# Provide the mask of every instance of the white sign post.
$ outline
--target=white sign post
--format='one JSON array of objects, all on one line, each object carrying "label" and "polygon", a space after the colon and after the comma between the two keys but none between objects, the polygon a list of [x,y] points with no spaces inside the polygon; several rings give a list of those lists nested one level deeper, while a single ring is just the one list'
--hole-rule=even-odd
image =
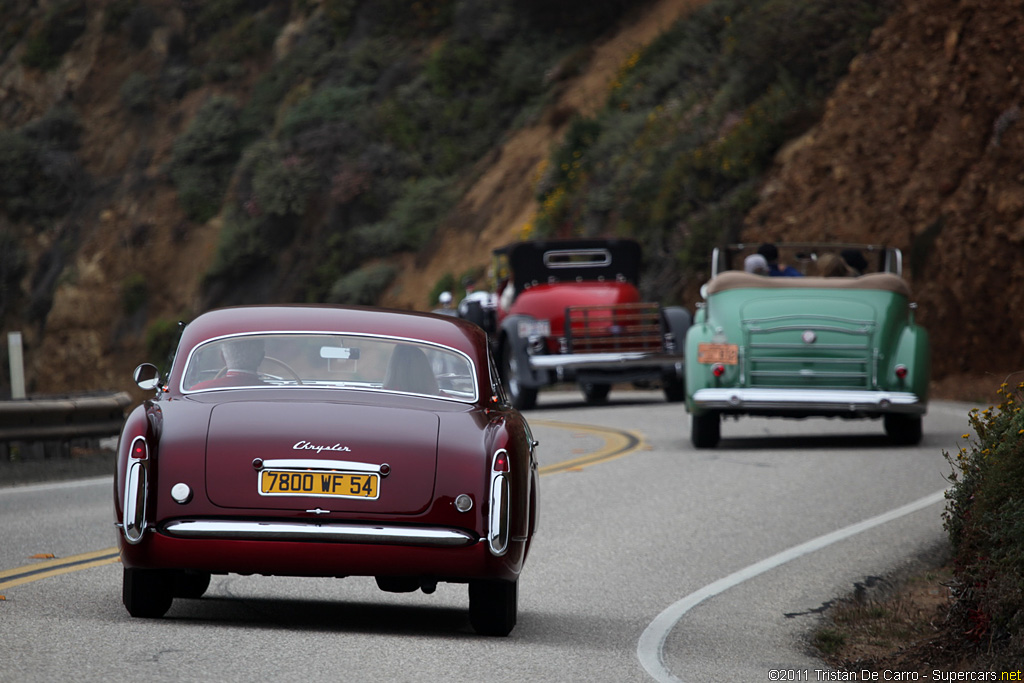
[{"label": "white sign post", "polygon": [[8,332],[9,359],[11,384],[11,398],[15,400],[26,399],[23,357],[22,336],[20,332]]}]

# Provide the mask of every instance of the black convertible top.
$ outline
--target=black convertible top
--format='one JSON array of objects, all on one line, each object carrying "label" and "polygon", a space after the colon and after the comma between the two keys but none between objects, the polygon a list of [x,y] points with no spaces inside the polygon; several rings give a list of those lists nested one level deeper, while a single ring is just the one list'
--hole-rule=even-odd
[{"label": "black convertible top", "polygon": [[636,241],[629,239],[592,238],[588,239],[543,240],[517,242],[494,250],[494,255],[503,255],[507,257],[513,284],[518,292],[539,283],[587,280],[625,280],[634,284],[638,281],[641,262],[641,249]]}]

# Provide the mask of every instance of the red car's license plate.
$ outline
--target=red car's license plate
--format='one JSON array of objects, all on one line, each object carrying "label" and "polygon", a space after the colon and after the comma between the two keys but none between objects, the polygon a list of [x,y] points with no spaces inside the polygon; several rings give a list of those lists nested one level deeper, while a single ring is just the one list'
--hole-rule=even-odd
[{"label": "red car's license plate", "polygon": [[266,469],[261,471],[259,482],[261,495],[319,496],[376,499],[379,494],[379,475],[374,473],[359,473],[327,471]]}]

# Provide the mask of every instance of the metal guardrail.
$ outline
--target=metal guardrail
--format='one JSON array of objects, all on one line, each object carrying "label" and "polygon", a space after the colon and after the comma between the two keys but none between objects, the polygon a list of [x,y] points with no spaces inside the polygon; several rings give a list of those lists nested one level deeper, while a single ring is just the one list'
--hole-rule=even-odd
[{"label": "metal guardrail", "polygon": [[0,401],[0,442],[65,440],[80,438],[114,436],[119,434],[125,418],[125,412],[132,402],[131,396],[125,392],[72,396],[32,398]]}]

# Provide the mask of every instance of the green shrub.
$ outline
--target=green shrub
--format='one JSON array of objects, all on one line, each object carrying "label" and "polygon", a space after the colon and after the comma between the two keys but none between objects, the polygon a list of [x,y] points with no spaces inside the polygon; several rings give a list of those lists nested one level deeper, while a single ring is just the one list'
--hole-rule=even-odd
[{"label": "green shrub", "polygon": [[26,49],[21,62],[26,66],[49,71],[59,65],[61,59],[86,28],[87,12],[86,4],[81,0],[66,0],[54,4],[47,12],[40,26],[31,32],[26,43]]},{"label": "green shrub", "polygon": [[205,277],[207,281],[222,280],[226,282],[248,276],[254,272],[269,271],[281,248],[292,240],[294,233],[292,221],[280,219],[265,215],[253,216],[236,207],[229,207],[225,213],[213,262]]},{"label": "green shrub", "polygon": [[240,186],[251,188],[244,202],[246,210],[254,216],[266,214],[279,217],[300,216],[305,212],[308,199],[312,193],[318,189],[318,175],[315,168],[298,155],[288,152],[276,142],[265,140],[255,144],[248,149],[239,164]]},{"label": "green shrub", "polygon": [[392,281],[397,272],[397,267],[391,264],[381,263],[361,268],[339,279],[331,288],[328,298],[328,303],[363,305],[373,305]]},{"label": "green shrub", "polygon": [[435,94],[444,97],[449,97],[454,93],[465,88],[467,84],[479,82],[488,76],[490,62],[484,45],[479,41],[464,43],[449,40],[433,52],[425,68],[425,73]]},{"label": "green shrub", "polygon": [[371,89],[367,86],[324,86],[292,106],[284,117],[281,127],[281,133],[284,138],[290,138],[306,130],[319,127],[325,124],[351,120],[364,115],[369,103]]},{"label": "green shrub", "polygon": [[147,281],[144,275],[140,273],[133,273],[125,278],[121,287],[121,296],[122,310],[126,316],[131,316],[143,308],[147,302],[148,298],[148,286]]},{"label": "green shrub", "polygon": [[17,237],[9,232],[0,232],[0,319],[4,316],[20,298],[20,283],[27,270],[27,256],[24,248]]},{"label": "green shrub", "polygon": [[295,47],[260,76],[252,88],[249,98],[239,116],[242,130],[257,132],[269,130],[275,123],[278,111],[287,94],[304,81],[316,82],[321,78],[334,55],[331,30],[321,17],[313,17],[301,35],[297,37]]},{"label": "green shrub", "polygon": [[403,194],[398,198],[386,221],[392,225],[400,237],[400,248],[417,251],[423,248],[433,236],[436,228],[442,218],[451,210],[454,197],[450,178],[427,177],[407,182]]},{"label": "green shrub", "polygon": [[139,72],[132,72],[121,85],[119,92],[121,102],[129,109],[136,112],[144,112],[152,109],[154,101],[154,86],[152,82],[146,75]]},{"label": "green shrub", "polygon": [[1005,382],[997,390],[1003,401],[997,406],[969,411],[969,421],[974,434],[963,434],[965,444],[954,454],[944,453],[952,468],[951,483],[943,518],[954,551],[955,601],[953,616],[958,629],[970,639],[980,642],[1002,644],[1015,641],[1019,649],[1024,630],[1024,412],[1024,382],[1012,390]]},{"label": "green shrub", "polygon": [[221,96],[213,96],[202,106],[187,129],[174,143],[170,165],[170,176],[178,189],[180,201],[190,219],[204,223],[218,213],[233,169],[241,152],[245,137],[239,123],[239,111],[234,99]]},{"label": "green shrub", "polygon": [[79,123],[70,108],[57,106],[38,119],[27,124],[17,131],[0,131],[0,209],[13,220],[38,220],[64,215],[78,198],[87,195],[89,180],[73,151],[78,145]]}]

